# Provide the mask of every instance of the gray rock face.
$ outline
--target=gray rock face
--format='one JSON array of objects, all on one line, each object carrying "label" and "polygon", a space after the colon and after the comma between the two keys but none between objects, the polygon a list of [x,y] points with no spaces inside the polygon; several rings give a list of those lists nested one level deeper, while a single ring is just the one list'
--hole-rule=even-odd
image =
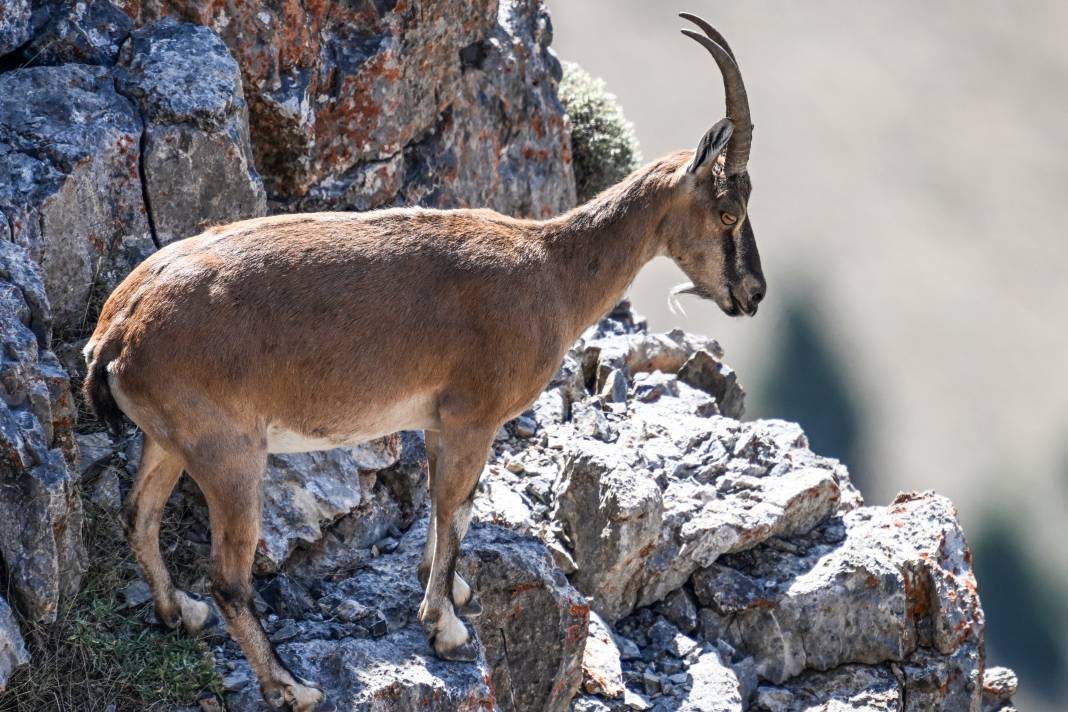
[{"label": "gray rock face", "polygon": [[22,54],[26,62],[34,66],[57,65],[67,63],[75,63],[106,66],[114,64],[121,45],[129,35],[133,26],[132,19],[107,0],[90,0],[67,3],[55,3],[45,26],[34,34],[32,41]]},{"label": "gray rock face", "polygon": [[701,654],[694,664],[688,667],[688,672],[693,680],[691,689],[682,700],[678,709],[682,712],[740,712],[744,709],[741,685],[735,672],[723,662],[719,653],[713,649]]},{"label": "gray rock face", "polygon": [[351,570],[373,557],[372,547],[393,533],[408,528],[418,515],[427,496],[427,470],[422,437],[412,433],[404,433],[354,447],[318,453],[271,456],[265,483],[264,542],[260,549],[261,571],[285,565],[286,570],[305,577],[319,576],[341,570]]},{"label": "gray rock face", "polygon": [[51,334],[49,310],[40,271],[20,245],[0,240],[0,343],[5,345],[0,358],[0,470],[5,486],[0,489],[0,553],[16,603],[28,619],[44,622],[54,621],[60,600],[76,592],[85,569],[85,552],[81,537],[82,507],[76,485],[75,450],[72,434],[74,416],[67,376],[49,349]]},{"label": "gray rock face", "polygon": [[31,3],[27,0],[5,0],[0,6],[0,57],[16,49],[30,39],[31,33]]},{"label": "gray rock face", "polygon": [[265,214],[265,192],[253,163],[249,140],[248,117],[239,68],[218,36],[209,29],[167,18],[135,31],[120,57],[119,90],[136,101],[145,122],[141,167],[145,184],[145,194],[157,243],[161,246],[198,233],[209,226]]},{"label": "gray rock face", "polygon": [[896,712],[902,709],[901,688],[899,681],[889,668],[858,665],[848,665],[828,673],[805,673],[784,686],[762,686],[757,692],[751,709],[763,712],[813,712],[830,709],[853,710],[860,712]]},{"label": "gray rock face", "polygon": [[[769,546],[722,560],[718,564],[695,575],[695,590],[713,592],[711,608],[730,619],[724,628],[727,641],[755,656],[760,676],[773,682],[783,682],[806,669],[827,670],[848,663],[876,663],[904,660],[920,648],[950,657],[964,646],[976,647],[981,640],[984,622],[969,562],[970,555],[948,499],[929,494],[903,495],[888,508],[864,507],[832,520],[809,535],[780,548]],[[952,678],[978,701],[978,685],[967,677],[973,662],[964,659],[966,668]]]},{"label": "gray rock face", "polygon": [[438,207],[483,206],[518,215],[543,216],[564,210],[575,203],[568,131],[556,92],[559,64],[548,48],[552,36],[549,18],[540,0],[453,0],[434,2],[271,6],[258,3],[206,5],[183,0],[130,5],[136,22],[150,22],[163,13],[209,26],[221,36],[241,66],[250,110],[256,165],[263,172],[271,198],[286,209],[359,209],[415,203]]},{"label": "gray rock face", "polygon": [[25,247],[42,269],[57,328],[66,333],[88,331],[100,303],[125,274],[160,244],[194,234],[208,225],[264,214],[266,204],[261,182],[252,165],[239,69],[219,39],[202,27],[169,21],[138,30],[127,44],[121,71],[109,66],[131,23],[106,1],[74,5],[56,15],[41,34],[40,62],[81,62],[29,67],[0,74],[0,94],[23,98],[0,106],[0,204],[6,237]]},{"label": "gray rock face", "polygon": [[92,316],[89,300],[102,298],[133,266],[151,252],[153,245],[144,210],[138,168],[141,121],[130,102],[116,92],[112,78],[105,68],[70,64],[57,67],[33,67],[0,74],[0,95],[22,97],[21,101],[0,103],[0,209],[7,218],[12,240],[26,248],[31,258],[40,264],[58,329],[86,329]]},{"label": "gray rock face", "polygon": [[[341,709],[386,711],[503,709],[535,712],[566,709],[581,677],[580,663],[589,609],[553,564],[539,541],[494,526],[476,525],[468,536],[460,567],[479,593],[484,612],[473,624],[485,652],[476,664],[442,662],[433,655],[416,614],[423,594],[416,573],[426,530],[425,517],[402,537],[395,552],[371,559],[350,576],[317,581],[308,591],[318,610],[293,619],[283,615],[267,623],[269,635],[286,638],[278,650],[299,675],[318,682]],[[249,668],[236,650],[226,649],[221,660],[237,666],[229,679],[228,710],[265,710]]]},{"label": "gray rock face", "polygon": [[[312,592],[319,610],[301,619],[280,618],[266,623],[268,634],[277,640],[281,632],[285,641],[278,646],[279,653],[297,674],[319,684],[338,708],[355,712],[373,712],[429,710],[439,712],[484,710],[493,708],[493,695],[487,683],[490,673],[484,660],[463,664],[441,661],[434,656],[416,614],[423,594],[416,575],[421,542],[412,541],[395,553],[371,560],[354,576],[318,586]],[[228,646],[221,658],[236,668],[227,678],[226,708],[235,712],[265,711],[271,709],[261,700],[258,686],[248,664],[236,649]]]},{"label": "gray rock face", "polygon": [[30,658],[20,631],[10,607],[4,599],[0,596],[0,693],[2,693],[13,671],[19,667],[28,663]]},{"label": "gray rock face", "polygon": [[[513,438],[497,445],[476,504],[478,516],[535,532],[547,542],[574,585],[592,598],[594,610],[613,621],[680,588],[694,571],[715,561],[722,554],[746,550],[772,537],[804,533],[837,511],[854,506],[857,496],[844,469],[834,461],[814,456],[798,426],[778,421],[746,423],[718,415],[716,396],[681,379],[682,372],[698,385],[717,389],[731,413],[742,410],[742,392],[735,379],[712,380],[707,374],[732,373],[722,362],[722,351],[714,341],[677,332],[669,334],[612,333],[612,326],[599,326],[572,352],[570,363],[581,364],[579,383],[591,383],[596,397],[577,384],[551,389],[545,397],[565,400],[565,406],[534,408],[538,439]],[[606,398],[606,385],[622,394]]]},{"label": "gray rock face", "polygon": [[476,525],[465,539],[459,568],[476,591],[484,613],[472,622],[485,653],[495,699],[503,712],[565,711],[582,681],[583,648],[587,638],[589,606],[556,567],[542,544],[535,539],[494,526]]}]

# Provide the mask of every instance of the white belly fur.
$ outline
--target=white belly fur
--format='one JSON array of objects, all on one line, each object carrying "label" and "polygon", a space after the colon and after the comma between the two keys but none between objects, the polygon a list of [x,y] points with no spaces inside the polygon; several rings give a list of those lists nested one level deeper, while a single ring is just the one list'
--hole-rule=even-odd
[{"label": "white belly fur", "polygon": [[418,396],[386,406],[364,422],[357,423],[354,431],[323,438],[311,437],[274,424],[269,425],[267,431],[267,448],[269,453],[295,453],[327,450],[359,444],[402,430],[436,428],[437,424],[433,399],[426,396]]}]

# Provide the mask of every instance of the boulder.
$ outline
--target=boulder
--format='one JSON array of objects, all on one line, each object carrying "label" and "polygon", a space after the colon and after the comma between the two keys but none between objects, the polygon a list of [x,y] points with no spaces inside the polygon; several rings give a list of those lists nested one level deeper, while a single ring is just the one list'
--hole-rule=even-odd
[{"label": "boulder", "polygon": [[584,650],[582,663],[583,679],[583,690],[588,693],[601,695],[608,698],[621,698],[624,693],[620,655],[611,628],[592,610],[589,615],[589,631]]},{"label": "boulder", "polygon": [[490,682],[497,703],[504,712],[553,712],[565,710],[582,682],[583,651],[588,633],[589,605],[553,564],[551,556],[537,539],[491,525],[475,524],[463,542],[459,569],[477,593],[484,613],[471,621],[484,649],[491,677]]},{"label": "boulder", "polygon": [[741,685],[735,672],[724,663],[719,653],[715,650],[710,650],[701,654],[699,658],[687,668],[692,680],[692,687],[682,700],[678,708],[679,712],[740,712],[744,709]]},{"label": "boulder", "polygon": [[168,18],[134,31],[128,43],[124,46],[117,73],[119,90],[136,102],[145,126],[141,144],[141,163],[145,200],[157,244],[161,246],[198,233],[210,226],[266,214],[265,192],[253,162],[249,139],[248,113],[238,66],[219,37],[206,28]]},{"label": "boulder", "polygon": [[6,0],[0,7],[0,56],[7,54],[18,48],[30,39],[32,30],[31,19],[31,3],[27,0]]},{"label": "boulder", "polygon": [[751,709],[755,712],[815,712],[825,710],[849,710],[859,712],[897,712],[902,709],[902,693],[899,681],[887,666],[846,665],[829,672],[807,672],[783,685],[763,685],[757,690]]},{"label": "boulder", "polygon": [[40,265],[57,328],[66,331],[88,331],[95,311],[91,305],[102,300],[125,274],[154,249],[143,201],[139,169],[140,117],[130,101],[115,91],[114,81],[106,68],[68,63],[57,67],[29,67],[0,74],[0,96],[19,96],[21,101],[0,103],[0,211],[6,215],[11,240],[25,248],[32,259]]},{"label": "boulder", "polygon": [[203,4],[186,0],[164,0],[158,3],[129,3],[124,6],[139,25],[168,15],[210,27],[222,37],[241,67],[251,116],[253,150],[271,198],[287,210],[360,209],[416,203],[439,207],[470,206],[490,207],[515,215],[544,216],[570,208],[575,202],[569,140],[563,109],[555,94],[560,65],[548,47],[552,36],[548,14],[539,0],[452,0],[431,5],[424,1],[326,5]]},{"label": "boulder", "polygon": [[840,508],[842,488],[852,488],[844,471],[837,463],[813,456],[799,427],[776,420],[741,424],[730,418],[696,416],[687,400],[665,395],[650,403],[632,401],[617,418],[608,418],[619,433],[613,444],[577,435],[564,444],[564,463],[554,490],[556,499],[551,522],[569,547],[577,569],[571,578],[578,588],[594,598],[594,608],[613,621],[639,606],[654,603],[682,586],[692,573],[723,554],[748,549],[772,537],[805,532]]},{"label": "boulder", "polygon": [[[949,501],[931,493],[901,495],[891,506],[859,508],[779,547],[770,545],[724,559],[694,575],[694,587],[699,597],[727,620],[723,630],[729,644],[754,656],[760,677],[778,684],[808,669],[825,671],[849,663],[877,664],[888,661],[905,661],[918,651],[944,657],[940,671],[914,676],[916,680],[934,675],[945,696],[958,689],[969,699],[978,699],[979,689],[970,672],[981,668],[971,653],[959,660],[953,657],[960,650],[973,650],[982,639],[983,615],[976,593],[969,552]],[[925,661],[920,667],[930,672],[933,664]]]},{"label": "boulder", "polygon": [[[270,456],[266,482],[272,483],[289,482],[277,488],[277,495],[268,495],[264,518],[275,523],[260,549],[259,568],[265,570],[282,566],[297,576],[312,578],[339,571],[350,571],[372,558],[378,543],[409,527],[419,514],[427,496],[427,469],[422,435],[406,432],[354,447],[320,453]],[[319,461],[320,467],[316,471],[301,470],[302,464]],[[304,531],[304,537],[298,540],[293,536],[296,531]]]},{"label": "boulder", "polygon": [[[836,461],[812,454],[802,430],[794,424],[771,420],[746,423],[719,414],[718,401],[735,414],[741,413],[743,392],[716,341],[678,331],[662,334],[645,333],[643,322],[624,305],[590,330],[568,355],[548,391],[496,441],[476,497],[475,517],[539,535],[576,588],[592,598],[593,609],[612,622],[639,608],[659,601],[681,588],[693,572],[714,562],[718,556],[751,548],[769,539],[807,532],[833,514],[858,506],[860,499],[844,468]],[[691,631],[697,624],[697,611],[678,609]],[[521,418],[534,425],[519,428]]]},{"label": "boulder", "polygon": [[82,507],[77,485],[76,455],[72,431],[74,414],[67,376],[50,350],[51,320],[41,272],[21,246],[0,240],[0,342],[5,346],[0,353],[0,468],[5,486],[0,489],[0,550],[8,584],[23,615],[33,621],[54,622],[60,601],[76,593],[87,564],[82,535]]},{"label": "boulder", "polygon": [[[432,653],[417,615],[423,592],[416,577],[427,525],[425,516],[401,537],[395,551],[370,559],[350,574],[315,580],[306,589],[280,576],[260,589],[275,617],[266,623],[269,635],[280,642],[279,652],[297,674],[319,683],[340,709],[388,711],[501,709],[528,712],[566,709],[580,682],[582,649],[587,634],[588,606],[554,566],[539,541],[492,525],[475,525],[465,541],[460,567],[479,593],[483,614],[471,622],[484,651],[478,661],[470,664],[440,661]],[[249,667],[236,650],[224,649],[219,663],[236,668],[228,678],[227,706],[232,710],[266,710]],[[319,611],[307,612],[313,604]]]},{"label": "boulder", "polygon": [[34,66],[56,65],[70,63],[109,66],[114,64],[120,48],[132,30],[133,24],[131,18],[108,0],[83,0],[69,3],[55,3],[43,27],[34,34],[32,40],[22,53],[25,62]]}]

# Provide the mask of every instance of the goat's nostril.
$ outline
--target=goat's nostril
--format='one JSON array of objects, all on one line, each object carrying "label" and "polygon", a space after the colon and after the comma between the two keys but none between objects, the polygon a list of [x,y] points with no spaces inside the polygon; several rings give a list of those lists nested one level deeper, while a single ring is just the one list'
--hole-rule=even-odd
[{"label": "goat's nostril", "polygon": [[749,294],[750,302],[755,305],[762,301],[765,295],[765,289],[759,286],[752,289]]}]

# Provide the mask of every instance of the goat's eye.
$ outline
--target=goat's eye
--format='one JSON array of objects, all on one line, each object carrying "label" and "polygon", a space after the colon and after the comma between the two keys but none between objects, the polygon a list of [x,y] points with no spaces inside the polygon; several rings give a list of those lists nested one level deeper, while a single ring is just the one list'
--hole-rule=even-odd
[{"label": "goat's eye", "polygon": [[738,219],[736,215],[726,212],[721,212],[721,218],[722,222],[727,225],[733,225],[737,223]]}]

